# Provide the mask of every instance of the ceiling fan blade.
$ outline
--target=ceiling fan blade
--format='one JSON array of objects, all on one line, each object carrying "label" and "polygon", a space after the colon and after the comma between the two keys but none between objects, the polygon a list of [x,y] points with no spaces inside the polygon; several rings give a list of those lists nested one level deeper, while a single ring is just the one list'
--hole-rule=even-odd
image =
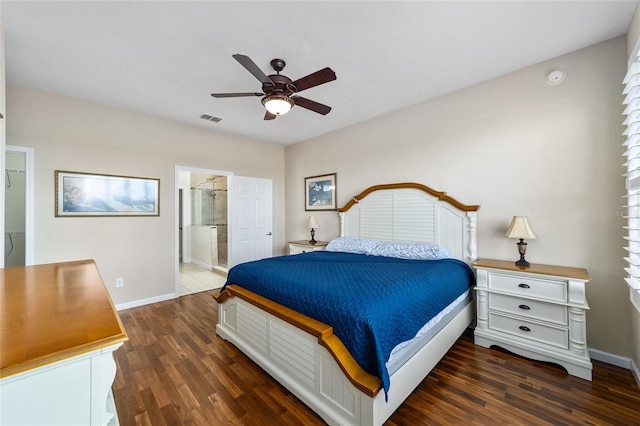
[{"label": "ceiling fan blade", "polygon": [[211,96],[217,98],[242,97],[255,96],[264,96],[264,94],[263,93],[255,92],[242,92],[240,93],[212,93]]},{"label": "ceiling fan blade", "polygon": [[331,68],[327,67],[299,79],[291,83],[295,88],[295,92],[302,91],[331,81],[336,80],[336,74]]},{"label": "ceiling fan blade", "polygon": [[274,85],[274,84],[268,77],[248,56],[240,54],[234,54],[233,57],[235,59],[246,69],[263,84]]},{"label": "ceiling fan blade", "polygon": [[294,96],[290,99],[293,99],[296,105],[315,112],[324,115],[328,114],[331,110],[331,107],[302,97]]},{"label": "ceiling fan blade", "polygon": [[278,116],[274,114],[273,114],[268,111],[265,111],[264,121],[265,120],[272,120],[276,118]]}]

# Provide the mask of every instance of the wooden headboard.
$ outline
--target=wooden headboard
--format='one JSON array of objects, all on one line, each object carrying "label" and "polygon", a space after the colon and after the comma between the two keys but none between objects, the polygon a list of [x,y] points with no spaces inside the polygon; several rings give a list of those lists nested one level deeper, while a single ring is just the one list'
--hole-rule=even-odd
[{"label": "wooden headboard", "polygon": [[447,248],[453,257],[470,263],[477,259],[476,220],[476,212],[480,206],[462,204],[444,192],[436,191],[424,185],[416,183],[396,183],[370,187],[354,197],[343,207],[338,210],[340,217],[340,235],[374,239],[382,241],[431,242]]}]

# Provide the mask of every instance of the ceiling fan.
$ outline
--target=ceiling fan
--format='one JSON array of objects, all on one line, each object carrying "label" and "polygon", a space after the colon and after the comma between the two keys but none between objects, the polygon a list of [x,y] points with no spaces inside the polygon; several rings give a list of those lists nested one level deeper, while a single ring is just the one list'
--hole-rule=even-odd
[{"label": "ceiling fan", "polygon": [[276,73],[268,76],[247,56],[240,54],[234,54],[233,57],[247,70],[262,83],[262,92],[222,93],[212,93],[211,96],[218,98],[262,96],[262,103],[266,109],[264,120],[273,120],[279,115],[285,114],[295,105],[323,115],[329,114],[331,107],[293,94],[337,79],[334,71],[327,67],[294,81],[279,72],[287,65],[283,59],[273,59],[270,63]]}]

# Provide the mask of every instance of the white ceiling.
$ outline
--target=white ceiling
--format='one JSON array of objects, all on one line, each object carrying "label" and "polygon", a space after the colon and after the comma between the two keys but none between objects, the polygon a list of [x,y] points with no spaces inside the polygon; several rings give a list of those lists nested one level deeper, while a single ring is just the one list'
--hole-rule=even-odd
[{"label": "white ceiling", "polygon": [[[44,1],[5,1],[0,1],[0,14],[5,34],[7,82],[125,109],[142,112],[189,124],[285,145],[295,143],[435,97],[626,33],[638,1],[474,1],[350,2],[138,1]],[[296,106],[290,113],[275,120],[263,121],[264,110],[258,97],[213,99],[211,92],[260,92],[262,85],[231,56],[236,53],[248,54],[267,75],[273,73],[269,60],[280,57],[288,63],[283,73],[294,80],[329,65],[336,73],[338,80],[304,91],[299,94],[334,108],[326,117]],[[203,112],[224,119],[218,124],[198,118]]]}]

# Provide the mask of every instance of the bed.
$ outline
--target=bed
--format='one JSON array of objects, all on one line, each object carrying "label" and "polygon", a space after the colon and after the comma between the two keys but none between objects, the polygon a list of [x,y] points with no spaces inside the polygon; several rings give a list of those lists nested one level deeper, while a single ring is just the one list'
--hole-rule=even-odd
[{"label": "bed", "polygon": [[[340,218],[340,241],[371,241],[387,247],[395,241],[408,244],[433,243],[447,251],[452,259],[422,261],[373,256],[368,253],[342,253],[338,244],[336,252],[315,252],[251,262],[242,268],[249,275],[230,273],[227,285],[213,296],[219,304],[217,334],[235,345],[331,425],[380,425],[392,414],[438,362],[474,319],[473,291],[466,291],[446,303],[446,309],[420,328],[419,338],[388,342],[384,336],[363,350],[358,348],[344,330],[343,321],[333,314],[305,313],[308,302],[297,305],[291,300],[278,298],[279,288],[296,273],[277,275],[274,264],[282,264],[285,271],[308,270],[315,264],[326,262],[316,271],[325,271],[327,265],[365,261],[376,261],[357,272],[338,271],[334,277],[335,287],[325,293],[312,293],[306,297],[331,305],[340,301],[329,302],[329,295],[350,284],[338,281],[346,275],[352,284],[366,270],[386,280],[386,272],[377,272],[378,264],[390,264],[398,270],[407,271],[430,262],[437,266],[450,263],[461,270],[476,259],[476,212],[479,206],[463,204],[445,194],[416,182],[372,186],[354,197],[338,211]],[[385,317],[391,327],[412,323],[409,315],[415,308],[405,301],[398,302],[395,314]],[[363,362],[362,353],[374,353],[378,346],[383,348],[370,364]],[[270,275],[271,282],[262,287],[255,283]],[[382,363],[390,347],[394,347],[391,358]],[[322,282],[319,291],[331,286],[331,282]],[[255,267],[261,267],[270,273],[255,273]],[[445,272],[434,279],[443,280],[451,273]],[[389,291],[398,287],[401,294],[403,288],[394,282]],[[384,333],[384,324],[374,327]],[[423,336],[422,329],[430,329]]]}]

